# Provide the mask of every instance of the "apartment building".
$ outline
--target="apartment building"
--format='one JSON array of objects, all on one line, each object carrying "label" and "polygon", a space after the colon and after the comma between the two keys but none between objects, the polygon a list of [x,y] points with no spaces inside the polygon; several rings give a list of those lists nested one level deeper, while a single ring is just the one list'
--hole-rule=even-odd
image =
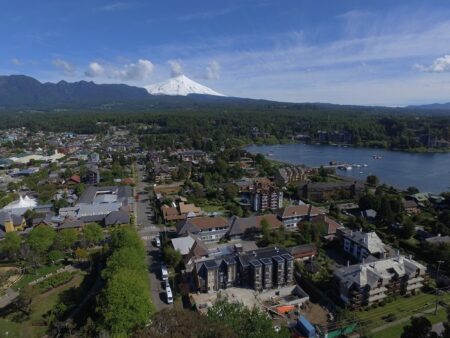
[{"label": "apartment building", "polygon": [[385,259],[367,263],[352,265],[335,270],[334,275],[334,291],[337,297],[347,306],[354,309],[380,302],[389,297],[409,294],[419,290],[423,287],[427,280],[426,267],[410,258],[398,255],[397,257]]},{"label": "apartment building", "polygon": [[363,261],[370,256],[380,259],[386,257],[388,253],[386,246],[375,232],[370,232],[366,233],[361,231],[353,231],[349,229],[345,228],[341,228],[336,231],[341,240],[343,250],[347,253],[351,255],[359,261]]},{"label": "apartment building", "polygon": [[212,259],[208,258],[196,261],[193,271],[194,280],[198,291],[207,292],[215,291],[229,287],[234,286],[248,287],[258,291],[279,287],[292,284],[294,279],[294,258],[286,249],[273,247],[269,247],[253,251],[232,254]]}]

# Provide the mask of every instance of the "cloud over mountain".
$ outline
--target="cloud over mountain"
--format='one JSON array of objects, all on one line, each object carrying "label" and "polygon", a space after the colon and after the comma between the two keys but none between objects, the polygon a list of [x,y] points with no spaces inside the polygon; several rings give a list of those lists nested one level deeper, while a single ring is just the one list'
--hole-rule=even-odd
[{"label": "cloud over mountain", "polygon": [[94,78],[96,77],[112,79],[118,79],[124,81],[139,81],[146,80],[150,76],[154,69],[154,65],[150,60],[144,59],[140,59],[135,63],[124,64],[120,67],[109,65],[105,65],[98,62],[91,62],[85,72],[86,76]]}]

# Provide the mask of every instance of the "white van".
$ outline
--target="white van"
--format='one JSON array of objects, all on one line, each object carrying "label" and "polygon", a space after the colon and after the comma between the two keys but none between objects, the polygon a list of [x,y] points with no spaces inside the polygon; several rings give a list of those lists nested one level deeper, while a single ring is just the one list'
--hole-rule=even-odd
[{"label": "white van", "polygon": [[173,298],[172,291],[170,287],[171,286],[167,286],[166,288],[167,302],[169,304],[173,303]]},{"label": "white van", "polygon": [[155,239],[155,243],[156,247],[160,248],[161,246],[161,242],[159,236],[156,236]]},{"label": "white van", "polygon": [[161,277],[163,281],[164,281],[168,280],[168,271],[166,266],[162,262],[161,267]]}]

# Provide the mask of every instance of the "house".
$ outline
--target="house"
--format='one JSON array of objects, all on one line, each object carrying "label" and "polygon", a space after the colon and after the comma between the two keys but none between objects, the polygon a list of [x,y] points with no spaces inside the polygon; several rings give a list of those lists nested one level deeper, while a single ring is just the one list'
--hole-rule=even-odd
[{"label": "house", "polygon": [[26,228],[26,223],[25,218],[21,215],[8,212],[0,212],[0,228],[5,233],[18,231],[22,231]]},{"label": "house", "polygon": [[273,247],[269,247],[251,251],[227,255],[212,259],[208,258],[196,261],[193,273],[196,289],[202,292],[210,292],[234,286],[248,287],[258,291],[275,288],[282,286],[293,284],[294,266],[294,257],[285,249]]},{"label": "house", "polygon": [[341,228],[338,230],[338,234],[341,240],[342,246],[344,251],[360,261],[364,261],[366,259],[370,256],[381,258],[385,258],[388,252],[385,245],[378,236],[375,232],[370,232],[366,233],[361,231],[353,231],[346,228]]},{"label": "house", "polygon": [[299,223],[305,221],[310,221],[319,215],[323,213],[322,211],[312,205],[308,204],[304,204],[300,205],[295,205],[286,207],[279,210],[277,214],[278,218],[282,222],[284,227],[291,230],[296,229]]},{"label": "house", "polygon": [[230,221],[230,227],[229,231],[227,235],[230,239],[239,239],[247,235],[251,235],[257,233],[261,233],[262,229],[262,224],[263,220],[268,224],[270,229],[275,229],[280,228],[284,224],[273,214],[266,214],[268,215],[254,216],[243,218],[233,216]]},{"label": "house", "polygon": [[284,167],[278,169],[275,174],[275,182],[280,185],[284,186],[297,183],[302,182],[307,180],[307,175],[308,173],[306,168],[299,166],[290,166]]},{"label": "house", "polygon": [[90,184],[95,185],[100,183],[100,172],[97,165],[91,164],[87,166],[86,177],[85,175],[84,181],[88,184]]},{"label": "house", "polygon": [[419,205],[418,204],[415,200],[411,199],[409,200],[404,200],[402,201],[403,207],[406,213],[411,214],[416,214],[420,213]]},{"label": "house", "polygon": [[311,259],[317,255],[317,248],[315,244],[303,244],[305,245],[300,245],[288,248],[288,252],[293,256],[295,260],[299,260],[302,261]]},{"label": "house", "polygon": [[257,211],[274,210],[281,208],[283,204],[283,192],[269,181],[270,183],[258,181],[257,180],[251,188],[251,203],[253,211]]},{"label": "house", "polygon": [[177,236],[183,236],[192,233],[198,236],[202,241],[207,242],[216,242],[223,238],[227,233],[229,229],[229,224],[228,220],[222,217],[212,217],[202,216],[200,217],[195,217],[191,218],[181,221],[177,224]]},{"label": "house", "polygon": [[326,235],[324,236],[329,236],[334,237],[332,236],[336,234],[337,230],[343,227],[344,226],[330,217],[324,214],[318,214],[318,215],[312,218],[311,221],[312,224],[320,224],[325,226],[325,231]]},{"label": "house", "polygon": [[81,183],[81,179],[79,175],[73,175],[68,179],[67,184],[70,185],[76,185]]},{"label": "house", "polygon": [[450,243],[450,236],[441,236],[441,234],[436,235],[438,236],[430,237],[426,238],[425,241],[426,243],[434,245],[445,244]]},{"label": "house", "polygon": [[127,211],[120,209],[122,210],[114,211],[111,212],[105,217],[104,222],[105,226],[122,225],[130,224],[130,215]]},{"label": "house", "polygon": [[364,306],[369,306],[375,303],[379,303],[389,297],[393,297],[410,294],[420,289],[424,286],[427,279],[426,272],[426,267],[410,258],[400,256],[393,258],[389,258],[367,263],[352,265],[334,270],[334,294],[347,306],[354,309]]},{"label": "house", "polygon": [[207,159],[207,155],[204,151],[200,150],[188,150],[184,151],[180,151],[178,154],[179,159],[184,162],[199,162]]},{"label": "house", "polygon": [[71,229],[75,229],[79,231],[80,231],[84,228],[85,224],[83,221],[76,219],[74,219],[68,218],[57,227],[56,230]]},{"label": "house", "polygon": [[363,182],[356,181],[350,180],[344,180],[337,182],[311,182],[299,185],[298,192],[301,197],[309,200],[318,201],[350,199],[357,199],[363,194],[365,190],[365,186]]}]

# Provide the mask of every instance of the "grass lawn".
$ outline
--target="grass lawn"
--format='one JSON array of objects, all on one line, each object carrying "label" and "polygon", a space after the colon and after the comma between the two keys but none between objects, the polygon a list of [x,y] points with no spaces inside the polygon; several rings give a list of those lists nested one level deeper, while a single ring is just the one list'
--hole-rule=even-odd
[{"label": "grass lawn", "polygon": [[20,337],[21,328],[21,324],[12,322],[5,319],[0,319],[0,336],[1,338],[12,337]]},{"label": "grass lawn", "polygon": [[5,328],[15,334],[10,333],[7,337],[22,337],[35,338],[44,336],[47,329],[44,318],[45,314],[48,312],[57,304],[59,295],[64,291],[74,287],[78,287],[81,283],[84,277],[84,274],[78,272],[71,281],[47,292],[37,296],[33,301],[31,305],[31,315],[27,320],[17,323],[12,321],[13,314],[9,315],[6,319],[0,319],[0,338],[6,337],[4,334]]},{"label": "grass lawn", "polygon": [[[408,297],[400,297],[388,304],[366,311],[356,312],[355,315],[361,320],[366,322],[368,329],[371,329],[388,323],[381,318],[390,314],[394,314],[399,319],[410,316],[418,312],[433,308],[437,297],[433,294],[421,293],[419,295]],[[439,300],[450,304],[450,293],[446,293],[439,296]]]},{"label": "grass lawn", "polygon": [[[404,327],[410,324],[410,320],[409,320],[405,322],[375,333],[370,336],[372,338],[398,337],[400,337],[403,331]],[[442,309],[439,309],[436,315],[432,314],[427,314],[425,317],[433,324],[435,324],[446,320],[447,315],[445,310],[441,308]]]},{"label": "grass lawn", "polygon": [[223,206],[222,205],[218,205],[208,204],[200,207],[206,212],[216,212],[223,211],[225,210]]},{"label": "grass lawn", "polygon": [[14,284],[12,288],[16,290],[20,289],[27,285],[28,283],[41,277],[47,274],[54,272],[63,266],[62,264],[56,264],[54,265],[38,267],[34,272],[26,273],[18,282]]}]

